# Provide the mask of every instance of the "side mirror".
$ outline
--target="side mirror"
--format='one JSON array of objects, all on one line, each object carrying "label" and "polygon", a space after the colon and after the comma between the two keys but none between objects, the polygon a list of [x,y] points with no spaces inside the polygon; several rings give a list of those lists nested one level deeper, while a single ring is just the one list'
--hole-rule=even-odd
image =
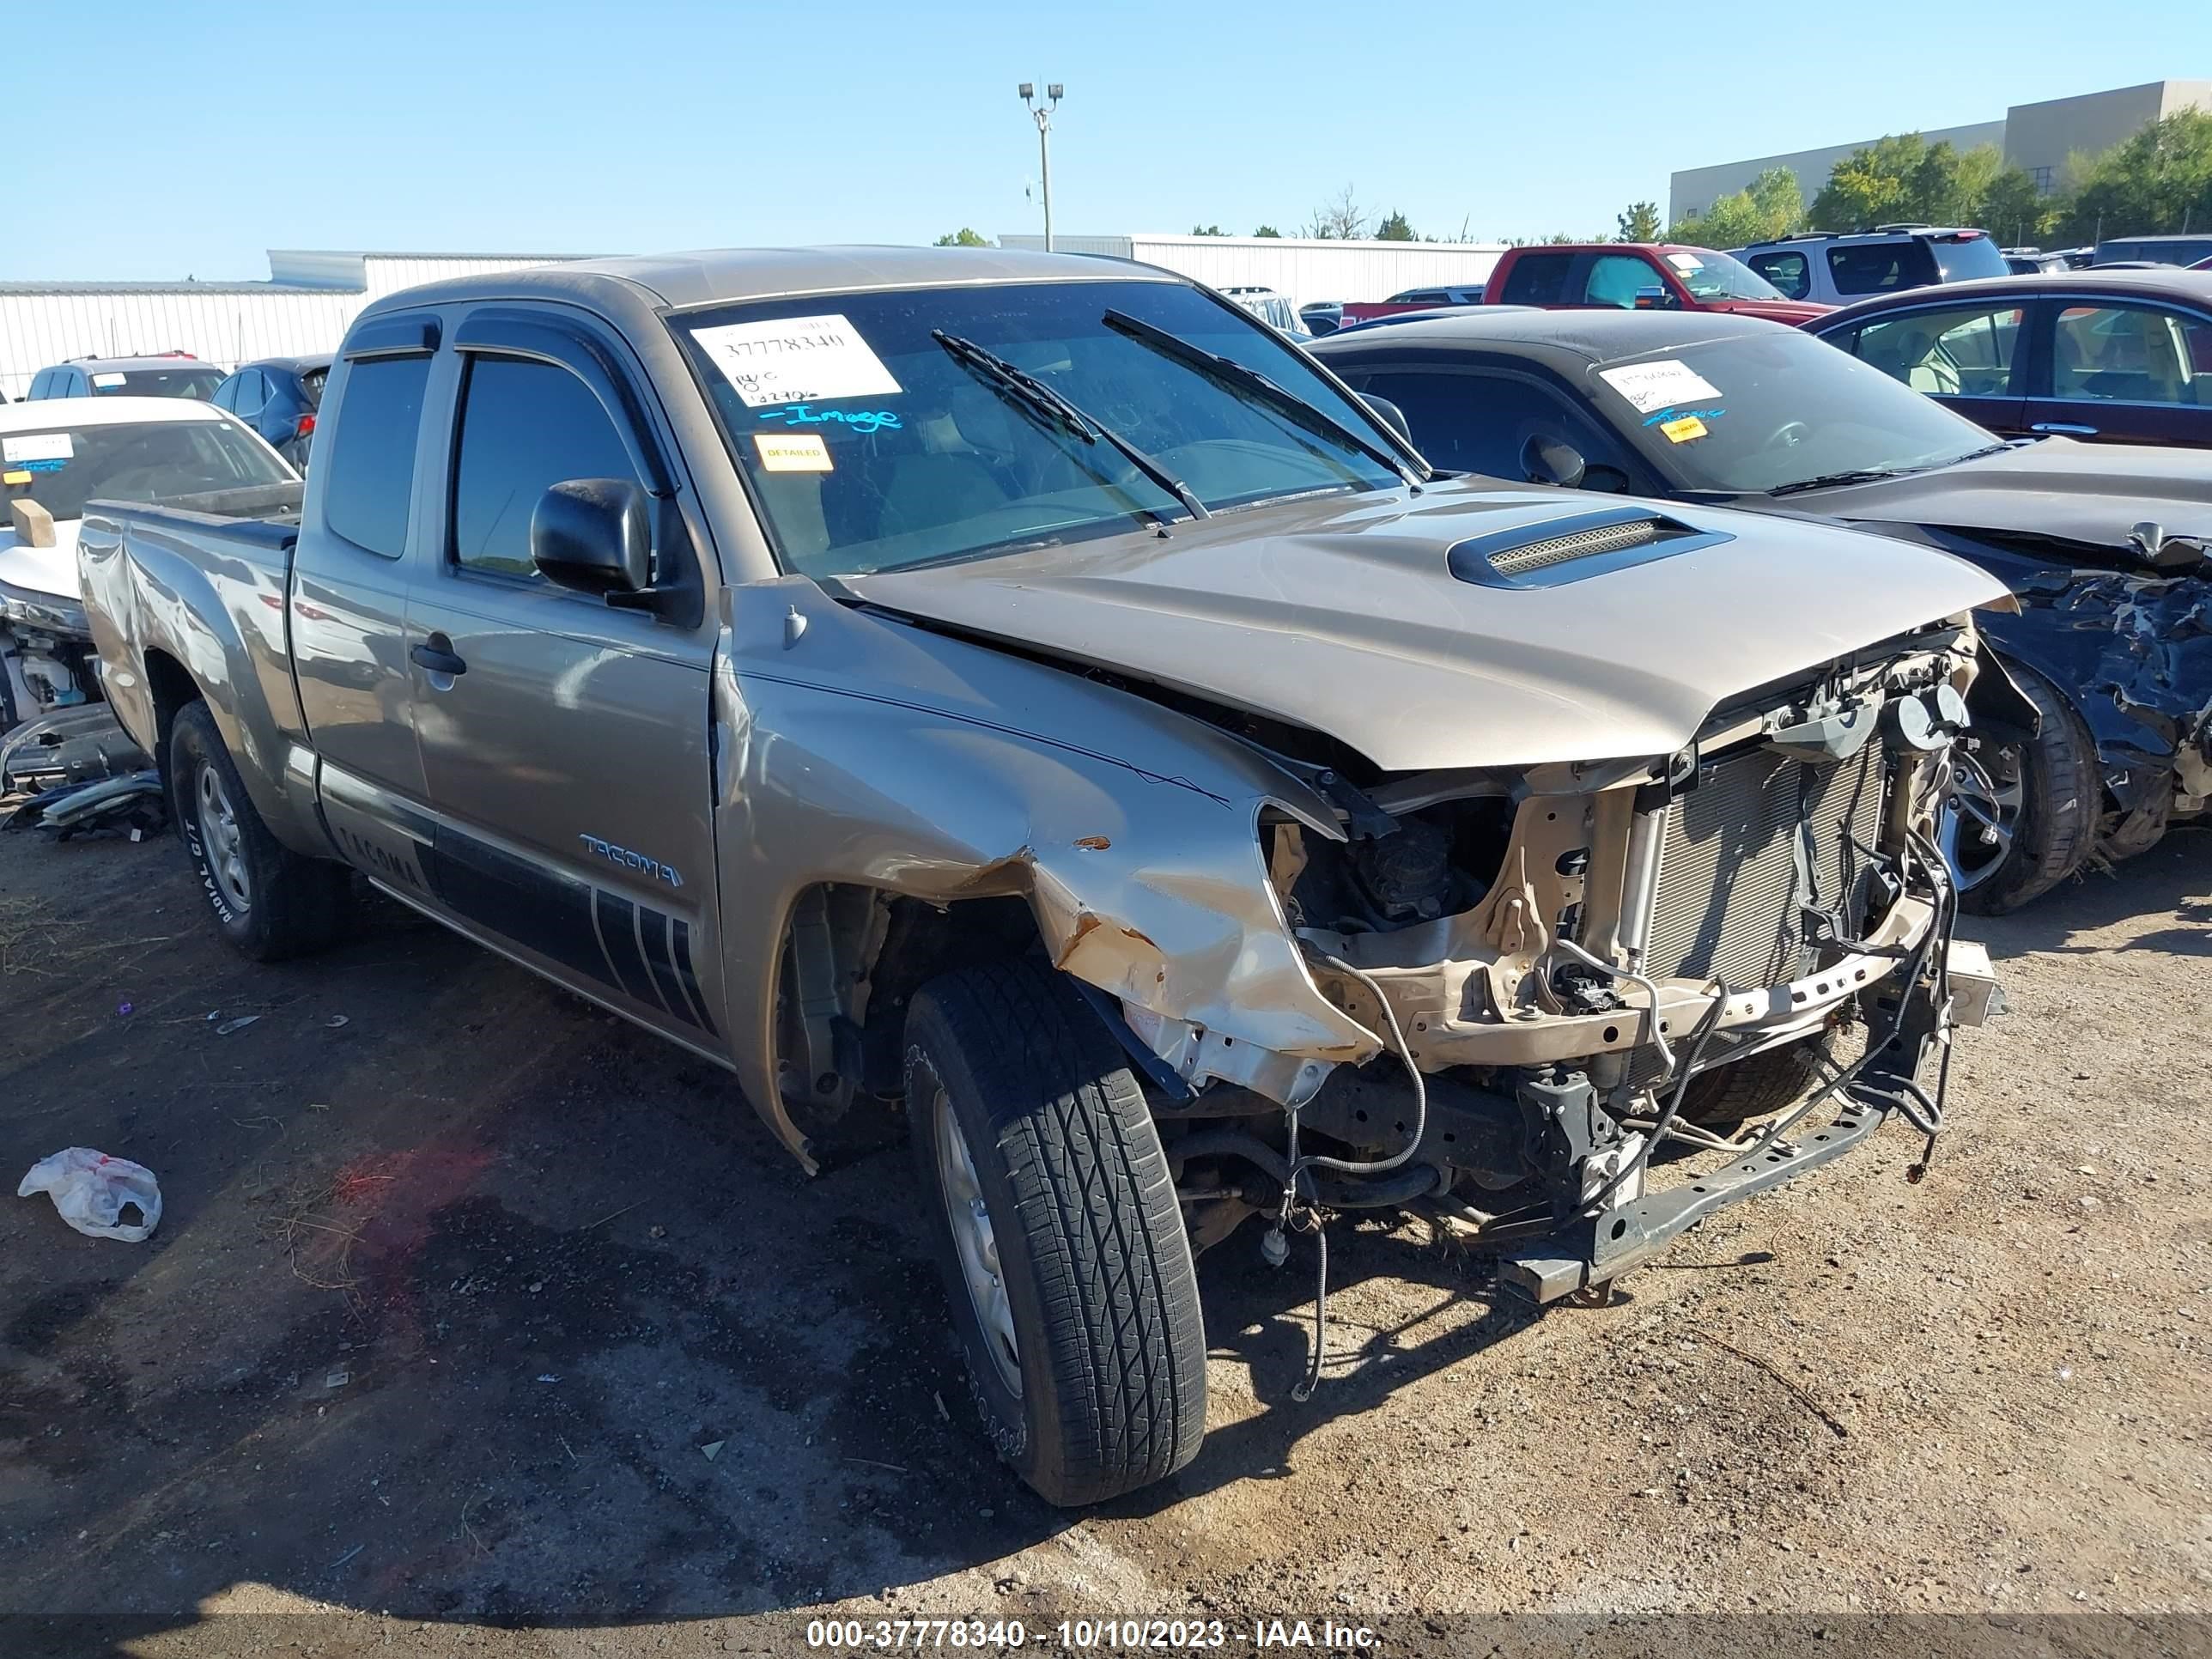
[{"label": "side mirror", "polygon": [[1576,448],[1563,441],[1536,434],[1525,441],[1521,453],[1521,466],[1529,482],[1571,489],[1580,487],[1588,467],[1584,458]]},{"label": "side mirror", "polygon": [[540,498],[531,520],[529,544],[534,564],[550,580],[566,588],[609,597],[612,603],[641,593],[651,586],[652,544],[648,501],[641,487],[629,479],[592,478],[563,481],[550,487]]},{"label": "side mirror", "polygon": [[1668,297],[1667,289],[1656,286],[1649,288],[1640,288],[1636,290],[1636,309],[1639,311],[1664,311],[1674,302]]},{"label": "side mirror", "polygon": [[1409,445],[1413,441],[1409,424],[1401,409],[1391,400],[1367,393],[1360,393],[1361,400],[1372,412]]}]

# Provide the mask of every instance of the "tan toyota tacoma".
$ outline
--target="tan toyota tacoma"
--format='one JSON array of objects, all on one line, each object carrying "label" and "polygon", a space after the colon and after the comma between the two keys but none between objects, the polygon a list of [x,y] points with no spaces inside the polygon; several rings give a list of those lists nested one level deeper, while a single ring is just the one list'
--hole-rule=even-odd
[{"label": "tan toyota tacoma", "polygon": [[1948,1029],[1990,990],[1950,942],[1954,899],[1932,836],[1993,579],[1945,555],[1823,526],[1434,475],[1373,405],[1226,301],[1164,271],[991,250],[712,252],[517,270],[387,295],[356,320],[332,371],[298,525],[95,503],[80,535],[81,582],[109,700],[157,757],[213,919],[241,951],[270,959],[330,940],[356,878],[720,1066],[802,1163],[868,1114],[904,1115],[982,1425],[1020,1474],[1056,1503],[1096,1500],[1165,1476],[1195,1455],[1204,1428],[1206,1346],[1193,1257],[1248,1219],[1274,1260],[1334,1212],[1418,1205],[1448,1212],[1536,1300],[1598,1291],[1705,1216],[1844,1153],[1895,1115],[1933,1142]]}]

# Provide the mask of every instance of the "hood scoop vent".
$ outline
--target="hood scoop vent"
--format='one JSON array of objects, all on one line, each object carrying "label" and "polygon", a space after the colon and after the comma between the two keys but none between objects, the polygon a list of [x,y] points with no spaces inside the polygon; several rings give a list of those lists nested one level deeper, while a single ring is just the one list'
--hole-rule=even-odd
[{"label": "hood scoop vent", "polygon": [[1461,542],[1447,551],[1448,568],[1456,579],[1495,588],[1551,587],[1733,538],[1726,534],[1705,532],[1645,507],[1614,508],[1569,515]]}]

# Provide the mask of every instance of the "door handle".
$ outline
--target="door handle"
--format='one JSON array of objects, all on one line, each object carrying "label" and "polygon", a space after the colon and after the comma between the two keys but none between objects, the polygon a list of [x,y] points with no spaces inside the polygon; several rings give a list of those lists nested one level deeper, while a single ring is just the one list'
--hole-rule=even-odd
[{"label": "door handle", "polygon": [[426,641],[412,647],[410,653],[410,660],[430,673],[453,677],[465,673],[465,662],[452,651],[450,639],[441,633],[433,633]]},{"label": "door handle", "polygon": [[2089,425],[2051,422],[2034,423],[2030,428],[2036,433],[2075,436],[2096,436],[2100,429]]}]

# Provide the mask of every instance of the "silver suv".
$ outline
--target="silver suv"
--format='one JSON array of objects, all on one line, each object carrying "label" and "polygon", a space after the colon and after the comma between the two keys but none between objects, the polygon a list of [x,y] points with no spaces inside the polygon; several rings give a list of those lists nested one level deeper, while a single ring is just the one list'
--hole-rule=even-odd
[{"label": "silver suv", "polygon": [[1859,234],[1810,232],[1734,250],[1735,256],[1790,300],[1839,305],[1870,295],[1925,286],[2008,274],[2009,266],[1995,240],[1981,229],[1896,224]]}]

